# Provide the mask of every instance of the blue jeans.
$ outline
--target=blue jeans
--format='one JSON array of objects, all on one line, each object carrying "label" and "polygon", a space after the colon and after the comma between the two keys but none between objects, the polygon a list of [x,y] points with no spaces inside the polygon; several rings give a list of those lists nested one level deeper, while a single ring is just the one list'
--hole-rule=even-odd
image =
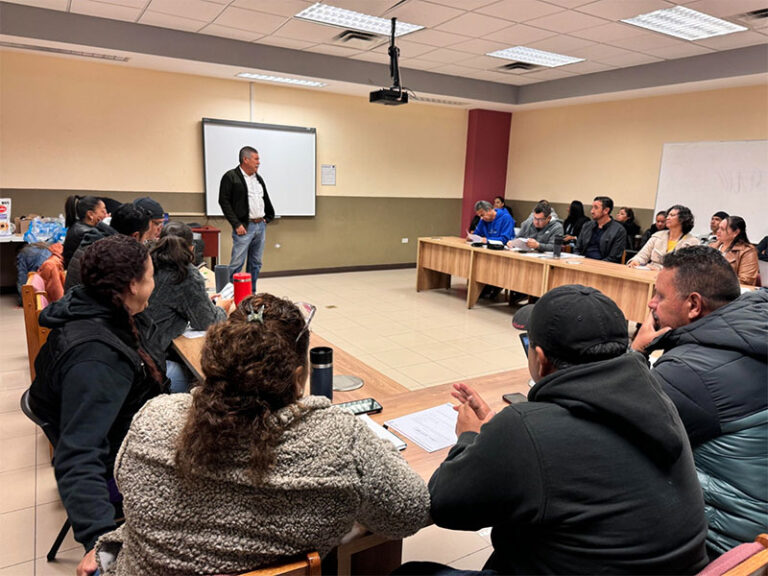
[{"label": "blue jeans", "polygon": [[262,266],[262,258],[265,244],[266,222],[257,223],[249,222],[245,235],[239,235],[233,230],[232,235],[233,243],[230,264],[230,280],[231,282],[235,273],[239,272],[247,258],[246,272],[251,273],[252,289],[256,293],[256,285],[259,273]]},{"label": "blue jeans", "polygon": [[184,393],[189,392],[190,386],[191,376],[184,365],[172,360],[166,360],[166,375],[169,379],[171,383],[169,392],[172,394],[177,393]]}]

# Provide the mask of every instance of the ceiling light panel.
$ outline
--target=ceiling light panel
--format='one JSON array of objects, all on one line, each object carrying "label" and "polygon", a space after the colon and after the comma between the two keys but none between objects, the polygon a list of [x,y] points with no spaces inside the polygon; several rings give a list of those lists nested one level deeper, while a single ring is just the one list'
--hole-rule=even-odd
[{"label": "ceiling light panel", "polygon": [[623,20],[623,22],[654,31],[690,41],[703,39],[747,30],[747,28],[694,10],[681,6],[676,6],[673,8],[660,10]]},{"label": "ceiling light panel", "polygon": [[258,80],[295,85],[309,87],[323,87],[327,85],[326,83],[316,81],[283,77],[253,73],[240,73],[235,76],[242,78]]},{"label": "ceiling light panel", "polygon": [[552,68],[584,61],[584,58],[577,58],[539,50],[522,46],[517,46],[496,51],[485,54],[488,56],[539,65]]},{"label": "ceiling light panel", "polygon": [[[294,17],[314,22],[350,29],[370,32],[384,36],[389,36],[391,32],[391,20],[377,17],[328,5],[318,2],[302,11]],[[395,36],[401,36],[424,28],[423,26],[397,21],[396,26]]]}]

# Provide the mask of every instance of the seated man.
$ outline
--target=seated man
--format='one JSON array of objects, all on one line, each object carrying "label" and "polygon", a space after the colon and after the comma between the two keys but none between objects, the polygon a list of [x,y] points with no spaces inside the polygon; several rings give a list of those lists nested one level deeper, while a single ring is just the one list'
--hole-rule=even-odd
[{"label": "seated man", "polygon": [[703,490],[709,529],[707,544],[710,556],[716,556],[740,543],[754,540],[757,535],[768,531],[768,395],[766,391],[768,344],[768,290],[759,290],[741,295],[738,280],[731,266],[715,249],[694,245],[666,255],[656,282],[656,292],[649,304],[650,313],[632,344],[634,349],[647,352],[658,349],[666,351],[655,363],[652,371],[676,406],[689,437]]},{"label": "seated man", "polygon": [[610,216],[614,204],[610,197],[600,196],[594,199],[590,212],[592,220],[584,225],[578,237],[576,244],[576,252],[590,258],[617,263],[621,262],[622,256],[626,246],[626,231],[624,227]]},{"label": "seated man", "polygon": [[[685,431],[673,404],[654,380],[641,354],[627,353],[627,322],[615,303],[594,288],[570,284],[550,290],[534,305],[521,308],[514,321],[527,326],[530,342],[528,357],[530,374],[536,383],[525,403],[513,404],[495,415],[477,393],[465,384],[456,384],[454,395],[460,402],[456,430],[458,441],[429,482],[432,518],[439,527],[471,531],[492,525],[493,552],[485,567],[504,574],[695,573],[708,563],[705,551],[706,525],[702,497]],[[406,564],[402,574],[417,572]]]},{"label": "seated man", "polygon": [[476,214],[480,219],[474,232],[475,235],[482,237],[482,241],[486,244],[488,240],[495,240],[505,244],[511,239],[515,237],[515,222],[513,217],[505,210],[496,210],[488,201],[477,201],[474,207]]},{"label": "seated man", "polygon": [[540,252],[553,251],[554,247],[554,238],[557,236],[563,237],[563,227],[560,222],[552,219],[552,207],[547,203],[538,203],[534,209],[534,216],[531,222],[526,221],[521,228],[520,233],[520,238],[527,238],[527,247]]},{"label": "seated man", "polygon": [[723,211],[718,211],[713,214],[710,221],[710,225],[711,233],[701,236],[700,241],[702,245],[708,245],[718,240],[717,233],[719,227],[722,220],[729,218],[729,214]]}]

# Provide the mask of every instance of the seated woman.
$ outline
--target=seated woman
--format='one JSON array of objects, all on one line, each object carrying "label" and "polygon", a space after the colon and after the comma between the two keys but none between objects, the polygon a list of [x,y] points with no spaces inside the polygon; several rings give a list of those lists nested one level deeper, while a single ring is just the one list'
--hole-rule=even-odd
[{"label": "seated woman", "polygon": [[63,246],[63,264],[66,269],[72,256],[79,246],[85,233],[107,217],[106,205],[102,200],[93,196],[84,196],[72,195],[65,200],[65,224],[67,232]]},{"label": "seated woman", "polygon": [[759,266],[757,249],[749,242],[746,231],[746,222],[740,216],[730,216],[720,222],[717,234],[717,241],[709,245],[720,251],[735,271],[741,284],[750,285],[755,285],[759,274]]},{"label": "seated woman", "polygon": [[625,228],[627,235],[627,250],[635,250],[635,237],[640,235],[641,229],[639,225],[635,221],[634,209],[627,207],[621,207],[616,215],[615,220],[621,223]]},{"label": "seated woman", "polygon": [[645,266],[657,270],[661,269],[664,255],[684,247],[699,245],[699,240],[690,233],[694,226],[694,217],[689,208],[681,205],[674,205],[666,211],[666,229],[654,233],[637,254],[626,263],[629,267]]},{"label": "seated woman", "polygon": [[507,206],[505,202],[505,198],[502,196],[495,196],[493,201],[493,205],[495,209],[500,210],[506,210],[510,215],[510,216],[514,217],[512,209]]},{"label": "seated woman", "polygon": [[171,393],[188,391],[190,378],[182,363],[171,351],[171,342],[189,327],[193,330],[204,331],[211,325],[225,319],[234,300],[219,299],[215,305],[206,292],[205,282],[199,271],[193,264],[194,256],[193,234],[189,226],[181,222],[170,222],[162,230],[160,240],[151,251],[155,272],[155,286],[145,315],[153,321],[155,328],[152,338],[153,344],[170,356],[166,358],[166,373],[171,381]]},{"label": "seated woman", "polygon": [[386,537],[399,538],[412,534],[428,522],[429,498],[425,484],[390,443],[377,438],[361,420],[319,396],[303,397],[308,371],[309,332],[301,311],[292,303],[264,293],[246,297],[228,320],[210,327],[201,357],[205,381],[190,394],[176,394],[148,403],[133,421],[114,471],[124,497],[125,525],[98,541],[99,554],[116,554],[116,562],[102,573],[110,575],[161,574],[235,574],[316,549],[324,557],[358,523]]},{"label": "seated woman", "polygon": [[134,316],[145,309],[153,286],[153,265],[146,248],[131,237],[116,235],[93,244],[86,250],[82,260],[82,283],[40,312],[39,323],[53,330],[35,360],[36,377],[30,388],[29,402],[33,412],[43,420],[51,423],[57,438],[54,448],[54,467],[60,496],[72,526],[75,538],[87,552],[80,564],[78,574],[89,574],[96,570],[93,547],[98,537],[116,528],[114,502],[112,475],[115,459],[133,417],[145,401],[163,392],[164,380],[155,361],[146,351],[135,326]]},{"label": "seated woman", "polygon": [[564,242],[569,243],[575,242],[584,224],[590,220],[585,216],[583,204],[581,201],[575,200],[570,203],[568,216],[563,223],[564,235]]}]

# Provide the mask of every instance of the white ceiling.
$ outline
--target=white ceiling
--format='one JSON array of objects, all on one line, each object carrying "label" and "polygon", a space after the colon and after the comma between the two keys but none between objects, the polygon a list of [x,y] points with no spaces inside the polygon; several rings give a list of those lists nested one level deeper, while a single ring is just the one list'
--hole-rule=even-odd
[{"label": "white ceiling", "polygon": [[[466,105],[505,109],[549,105],[555,102],[627,97],[642,93],[656,93],[768,82],[768,19],[746,19],[744,13],[768,8],[768,0],[362,0],[326,0],[328,4],[426,26],[421,30],[398,38],[403,84],[425,98],[436,98]],[[308,0],[14,0],[0,3],[0,42],[82,50],[129,57],[128,65],[229,78],[242,71],[264,72],[327,81],[328,86],[319,90],[358,94],[389,85],[387,38],[377,37],[374,41],[343,43],[338,37],[342,29],[295,19],[294,15],[314,3]],[[622,19],[678,4],[747,26],[748,31],[692,42],[675,38],[622,23]],[[484,55],[516,44],[582,58],[586,61],[556,68],[512,73],[499,69],[508,62]]]}]

